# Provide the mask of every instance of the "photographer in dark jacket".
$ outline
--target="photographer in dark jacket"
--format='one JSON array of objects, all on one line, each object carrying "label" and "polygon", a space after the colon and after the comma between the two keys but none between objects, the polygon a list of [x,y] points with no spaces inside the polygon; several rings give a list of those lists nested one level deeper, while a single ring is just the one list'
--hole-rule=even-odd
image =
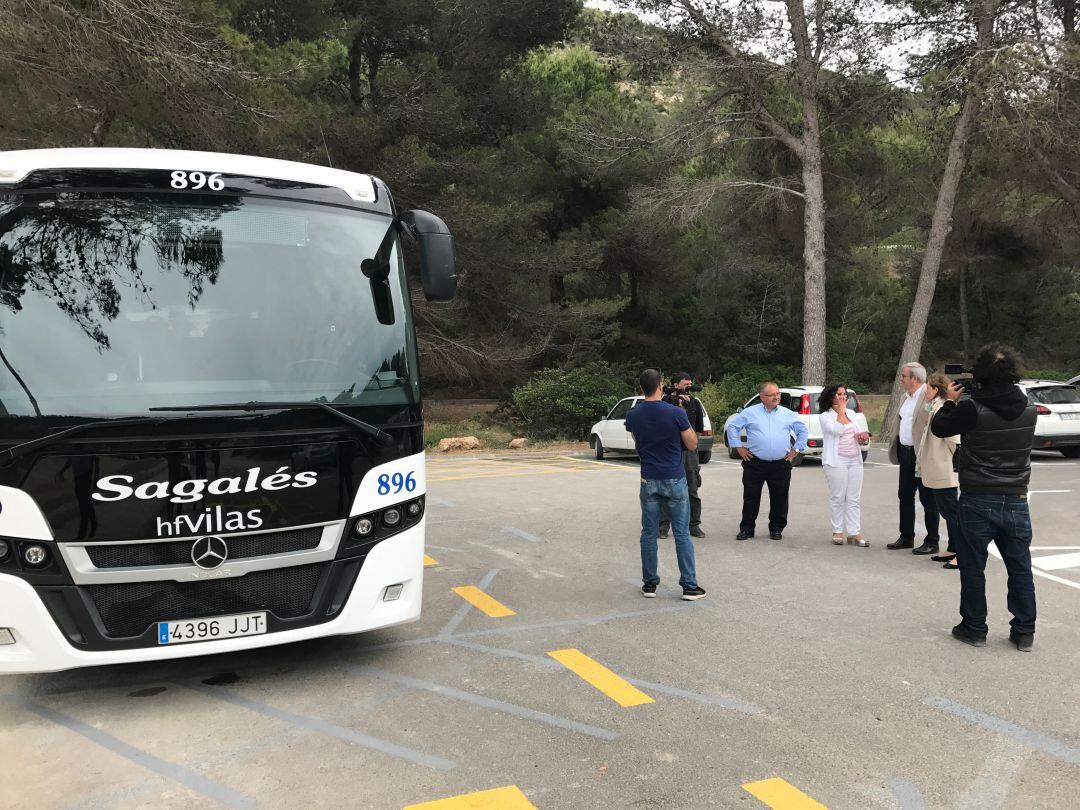
[{"label": "photographer in dark jacket", "polygon": [[982,349],[975,363],[971,398],[961,399],[963,388],[954,382],[947,390],[948,399],[933,417],[929,430],[940,439],[961,434],[961,443],[957,453],[960,492],[958,521],[962,530],[955,546],[961,581],[960,623],[951,630],[954,638],[974,646],[985,646],[988,629],[984,572],[989,542],[995,541],[1008,571],[1008,608],[1012,615],[1010,639],[1021,651],[1031,651],[1037,613],[1030,553],[1032,531],[1027,495],[1030,473],[1030,456],[1036,421],[1036,409],[1016,384],[1023,375],[1022,361],[1012,349],[993,342]]},{"label": "photographer in dark jacket", "polygon": [[[670,387],[665,388],[664,401],[681,408],[685,411],[690,424],[696,433],[701,434],[704,430],[704,407],[690,392],[692,385],[692,377],[686,372],[677,372],[672,376]],[[697,451],[683,450],[683,459],[690,504],[690,536],[701,538],[706,536],[700,525],[702,506],[698,491],[701,482],[699,457]],[[668,536],[670,527],[670,518],[665,505],[661,509],[659,536],[664,539]]]}]

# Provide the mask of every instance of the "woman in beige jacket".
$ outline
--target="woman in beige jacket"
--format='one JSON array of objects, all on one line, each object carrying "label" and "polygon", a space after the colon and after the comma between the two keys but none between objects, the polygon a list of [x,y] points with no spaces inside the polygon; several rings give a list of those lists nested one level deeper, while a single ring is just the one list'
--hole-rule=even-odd
[{"label": "woman in beige jacket", "polygon": [[945,520],[949,537],[946,554],[931,556],[932,560],[944,563],[943,568],[957,569],[953,544],[961,529],[958,520],[958,476],[954,468],[953,458],[960,440],[958,435],[944,439],[933,436],[929,428],[930,421],[946,399],[946,393],[951,381],[946,375],[937,372],[930,375],[926,382],[925,403],[923,407],[927,410],[926,426],[919,444],[916,473],[922,480],[923,486],[932,491],[941,517]]}]

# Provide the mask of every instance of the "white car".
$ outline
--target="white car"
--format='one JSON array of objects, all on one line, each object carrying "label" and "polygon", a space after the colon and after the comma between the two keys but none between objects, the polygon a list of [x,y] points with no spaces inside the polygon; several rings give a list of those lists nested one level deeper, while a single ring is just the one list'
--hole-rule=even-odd
[{"label": "white car", "polygon": [[[823,451],[823,434],[820,424],[819,395],[824,390],[824,386],[797,386],[780,388],[781,399],[780,405],[796,412],[807,427],[809,436],[806,451],[794,459],[792,466],[799,466],[805,457],[820,458]],[[861,431],[868,431],[867,422],[857,395],[852,389],[848,388],[849,403],[855,411],[855,422]],[[747,408],[760,403],[760,395],[755,395],[725,421],[723,433],[725,444],[728,426],[736,414]],[[735,449],[729,448],[729,456],[734,459],[739,457]],[[745,443],[746,437],[744,430],[740,435],[740,439]],[[864,461],[867,456],[867,451],[863,449],[862,454]],[[794,433],[791,441],[794,443]]]},{"label": "white car", "polygon": [[[632,396],[620,400],[606,416],[592,426],[589,437],[589,443],[593,450],[596,459],[603,459],[608,451],[614,451],[632,453],[636,454],[636,447],[632,433],[626,428],[625,419],[630,410],[645,398],[641,396]],[[707,464],[711,459],[714,440],[711,421],[707,412],[704,412],[703,430],[698,436],[698,451],[700,464]]]},{"label": "white car", "polygon": [[1058,451],[1067,458],[1080,458],[1080,390],[1068,383],[1044,380],[1021,380],[1019,386],[1036,407],[1038,415],[1032,449]]},{"label": "white car", "polygon": [[1076,386],[1080,386],[1080,375],[1078,375],[1067,381],[1068,385]]}]

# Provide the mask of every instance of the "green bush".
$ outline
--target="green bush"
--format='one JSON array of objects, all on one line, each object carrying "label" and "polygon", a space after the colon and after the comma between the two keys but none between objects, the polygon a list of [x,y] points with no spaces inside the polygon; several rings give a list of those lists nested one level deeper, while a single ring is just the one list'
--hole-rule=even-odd
[{"label": "green bush", "polygon": [[704,382],[702,391],[696,395],[702,402],[712,421],[714,433],[719,434],[727,417],[734,412],[756,393],[760,385],[765,381],[772,380],[782,387],[799,384],[800,375],[797,369],[785,366],[758,366],[750,364],[734,365],[720,380]]},{"label": "green bush", "polygon": [[524,384],[513,389],[511,396],[516,415],[524,422],[529,434],[535,438],[544,439],[563,438],[584,440],[591,425],[600,419],[621,398],[632,394],[625,381],[605,363],[595,362],[573,369],[551,368],[540,371]]},{"label": "green bush", "polygon": [[1075,376],[1076,372],[1071,373],[1054,370],[1039,369],[1037,370],[1026,370],[1025,377],[1031,379],[1038,379],[1064,381],[1070,379]]}]

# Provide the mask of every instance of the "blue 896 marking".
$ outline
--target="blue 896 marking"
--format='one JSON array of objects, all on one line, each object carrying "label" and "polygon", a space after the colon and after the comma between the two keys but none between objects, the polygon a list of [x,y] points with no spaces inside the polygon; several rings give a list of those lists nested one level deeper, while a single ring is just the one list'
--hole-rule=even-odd
[{"label": "blue 896 marking", "polygon": [[385,473],[379,476],[377,480],[378,484],[378,495],[400,494],[403,490],[409,493],[414,492],[417,486],[414,473],[410,471],[406,476],[399,472],[390,475]]}]

